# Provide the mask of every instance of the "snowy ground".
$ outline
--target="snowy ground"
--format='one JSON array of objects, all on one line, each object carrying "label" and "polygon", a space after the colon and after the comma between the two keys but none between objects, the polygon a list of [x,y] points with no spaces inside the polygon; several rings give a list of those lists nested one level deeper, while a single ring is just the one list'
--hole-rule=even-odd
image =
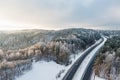
[{"label": "snowy ground", "polygon": [[95,76],[94,72],[93,72],[90,80],[106,80],[102,78],[101,78],[97,76]]},{"label": "snowy ground", "polygon": [[65,67],[58,64],[56,64],[56,63],[52,61],[50,62],[41,61],[39,62],[33,63],[33,69],[30,71],[23,74],[25,75],[18,77],[20,78],[15,79],[18,80],[56,80],[56,74],[60,72],[59,71],[63,69]]},{"label": "snowy ground", "polygon": [[[60,65],[52,61],[50,62],[41,61],[36,63],[33,63],[33,69],[28,72],[25,72],[24,75],[23,75],[16,79],[17,80],[62,80],[62,79],[72,65],[72,63],[73,65],[75,61],[82,55],[90,48],[96,44],[97,44],[101,41],[100,40],[98,41],[90,47],[84,51],[82,52],[81,52],[73,57],[72,55],[71,59],[72,61],[71,65],[67,66],[68,67],[61,65]],[[62,70],[65,70],[64,73],[61,74],[61,77],[56,79],[57,74]]]},{"label": "snowy ground", "polygon": [[103,79],[97,76],[96,75],[94,80],[106,80],[104,79]]}]

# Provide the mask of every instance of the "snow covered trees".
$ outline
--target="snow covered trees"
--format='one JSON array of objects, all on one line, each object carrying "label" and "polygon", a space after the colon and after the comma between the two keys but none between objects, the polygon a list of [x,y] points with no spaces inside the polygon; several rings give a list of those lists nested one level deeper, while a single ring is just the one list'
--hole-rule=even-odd
[{"label": "snow covered trees", "polygon": [[2,49],[0,49],[0,60],[3,59],[3,58],[5,54],[4,54]]},{"label": "snow covered trees", "polygon": [[115,36],[113,37],[108,39],[101,51],[96,60],[94,65],[94,69],[96,74],[97,75],[101,77],[105,78],[109,80],[119,80],[120,76],[119,78],[120,70],[120,66],[119,68],[120,64],[120,36]]},{"label": "snow covered trees", "polygon": [[86,49],[87,47],[91,45],[97,40],[100,38],[100,34],[97,31],[84,29],[67,29],[63,30],[55,31],[30,30],[20,31],[16,32],[12,32],[4,33],[6,32],[0,33],[0,43],[1,43],[0,47],[5,51],[6,55],[6,59],[10,61],[11,60],[21,60],[26,59],[33,58],[37,60],[43,59],[44,58],[46,60],[52,60],[56,61],[56,62],[61,64],[65,64],[69,63],[69,57],[71,54],[75,54],[82,50]]}]

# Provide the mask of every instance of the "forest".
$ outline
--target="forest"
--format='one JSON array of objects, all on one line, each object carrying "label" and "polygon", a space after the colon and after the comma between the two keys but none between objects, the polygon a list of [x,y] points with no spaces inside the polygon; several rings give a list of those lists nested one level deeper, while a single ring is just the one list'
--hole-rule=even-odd
[{"label": "forest", "polygon": [[[7,32],[1,31],[0,34],[0,69],[1,71],[0,76],[0,80],[4,80],[7,79],[12,80],[16,77],[14,76],[19,76],[24,70],[32,68],[31,67],[31,65],[34,60],[35,62],[43,60],[48,62],[49,61],[54,61],[58,64],[64,65],[66,66],[70,64],[71,63],[70,56],[73,55],[77,54],[81,51],[83,51],[94,43],[101,38],[101,36],[97,31],[89,29],[84,29],[78,28],[80,29],[67,29],[55,31],[51,30],[50,31],[46,30],[26,30],[11,32],[13,31]],[[17,71],[17,75],[15,74]]]},{"label": "forest", "polygon": [[100,54],[98,55],[96,60],[95,61],[94,68],[96,76],[97,75],[100,77],[104,78],[108,80],[119,80],[120,78],[119,76],[120,72],[120,36],[114,36],[110,38],[108,38],[108,39],[104,46],[100,52]]}]

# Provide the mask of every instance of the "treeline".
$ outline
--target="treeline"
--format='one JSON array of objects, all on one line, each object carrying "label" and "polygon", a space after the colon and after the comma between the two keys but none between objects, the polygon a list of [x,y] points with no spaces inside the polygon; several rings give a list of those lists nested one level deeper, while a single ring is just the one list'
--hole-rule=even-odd
[{"label": "treeline", "polygon": [[99,33],[103,35],[108,37],[119,36],[120,34],[120,30],[98,30]]},{"label": "treeline", "polygon": [[7,33],[1,33],[2,35],[0,39],[1,45],[1,49],[3,49],[5,56],[5,57],[8,61],[17,60],[22,60],[32,58],[34,58],[38,60],[43,59],[48,60],[52,60],[60,64],[63,64],[68,65],[69,63],[69,57],[72,53],[73,54],[79,53],[77,52],[85,49],[91,45],[97,40],[101,37],[99,33],[93,30],[81,29],[65,29],[67,30],[53,31],[38,31],[40,30],[26,31],[17,32]]},{"label": "treeline", "polygon": [[1,32],[0,35],[0,48],[4,50],[17,50],[21,48],[23,48],[36,44],[38,42],[46,42],[50,41],[50,40],[52,36],[53,35],[51,31],[44,30],[46,31],[42,30],[20,30],[22,31],[17,31],[13,32],[15,31],[5,32]]}]

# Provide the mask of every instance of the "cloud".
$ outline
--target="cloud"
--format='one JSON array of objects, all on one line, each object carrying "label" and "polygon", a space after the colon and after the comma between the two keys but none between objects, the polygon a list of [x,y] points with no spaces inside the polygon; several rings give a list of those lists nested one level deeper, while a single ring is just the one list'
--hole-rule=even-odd
[{"label": "cloud", "polygon": [[[82,24],[96,25],[113,24],[119,24],[120,22],[120,5],[120,1],[116,0],[0,0],[0,21],[6,21],[10,23],[25,24],[40,26],[40,25],[51,26],[55,26],[52,28],[67,28],[72,25],[76,26],[80,26]],[[91,26],[90,28],[92,28]],[[56,27],[57,26],[59,27]],[[65,27],[62,27],[63,26]]]},{"label": "cloud", "polygon": [[83,6],[87,7],[91,6],[94,1],[95,0],[82,0],[81,2]]}]

